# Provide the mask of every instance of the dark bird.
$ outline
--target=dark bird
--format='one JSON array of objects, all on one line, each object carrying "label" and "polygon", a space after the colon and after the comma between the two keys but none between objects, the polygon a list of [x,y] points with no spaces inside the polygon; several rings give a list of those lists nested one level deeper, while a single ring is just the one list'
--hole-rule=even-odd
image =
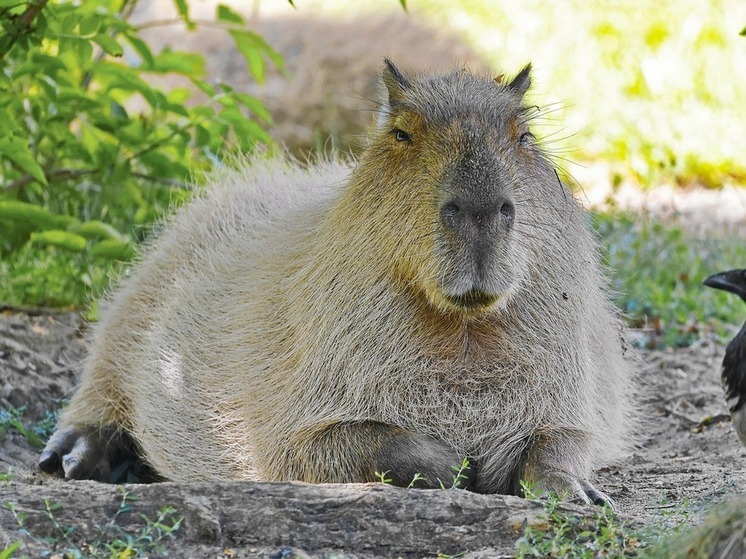
[{"label": "dark bird", "polygon": [[[746,446],[746,322],[739,332],[729,344],[726,349],[722,367],[722,384],[734,426],[743,444]],[[707,286],[735,293],[746,303],[746,269],[737,269],[714,274],[707,278],[703,283]]]}]

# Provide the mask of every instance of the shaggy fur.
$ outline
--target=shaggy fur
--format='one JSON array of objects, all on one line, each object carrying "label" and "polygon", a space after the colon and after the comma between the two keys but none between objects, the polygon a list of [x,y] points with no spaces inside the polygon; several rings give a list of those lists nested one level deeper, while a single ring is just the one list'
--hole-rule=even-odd
[{"label": "shaggy fur", "polygon": [[[143,458],[162,477],[173,480],[253,479],[322,482],[375,481],[376,455],[396,437],[413,435],[416,445],[453,449],[453,464],[462,455],[477,465],[475,490],[518,493],[518,478],[556,489],[568,488],[585,500],[603,500],[587,481],[595,467],[620,456],[626,447],[630,408],[630,366],[622,355],[619,321],[605,294],[595,246],[583,212],[531,136],[522,97],[529,84],[528,68],[507,86],[463,71],[403,78],[391,64],[383,73],[389,96],[379,128],[358,165],[329,162],[303,168],[283,160],[255,158],[240,172],[222,172],[202,196],[181,209],[137,264],[101,314],[78,392],[60,420],[60,432],[83,434],[101,426],[117,426],[132,436]],[[495,230],[477,227],[462,235],[445,228],[438,212],[445,202],[498,200],[511,202],[515,216]],[[460,307],[448,291],[487,291],[493,297],[481,304]],[[69,453],[59,435],[51,440],[43,457]],[[405,460],[415,452],[396,439],[392,456]],[[481,249],[473,254],[465,245],[479,241]],[[500,238],[483,241],[480,231]]]}]

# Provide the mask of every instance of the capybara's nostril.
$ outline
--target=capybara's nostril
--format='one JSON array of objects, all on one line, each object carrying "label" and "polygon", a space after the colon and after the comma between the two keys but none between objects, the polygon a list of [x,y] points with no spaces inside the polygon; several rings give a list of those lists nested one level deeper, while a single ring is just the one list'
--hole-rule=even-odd
[{"label": "capybara's nostril", "polygon": [[499,212],[502,218],[511,222],[512,222],[515,216],[515,207],[512,203],[508,202],[504,202],[500,207]]}]

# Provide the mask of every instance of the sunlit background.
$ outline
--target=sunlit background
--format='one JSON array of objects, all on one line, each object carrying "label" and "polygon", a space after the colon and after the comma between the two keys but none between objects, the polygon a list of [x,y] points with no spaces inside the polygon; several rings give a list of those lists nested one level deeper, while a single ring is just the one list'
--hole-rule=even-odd
[{"label": "sunlit background", "polygon": [[[482,67],[496,73],[515,73],[527,62],[534,63],[534,101],[548,110],[548,146],[556,153],[578,162],[601,162],[621,178],[630,177],[647,186],[663,182],[714,187],[746,181],[746,38],[738,35],[746,25],[746,3],[739,0],[690,0],[570,1],[530,0],[525,2],[421,0],[409,0],[407,16],[396,0],[353,2],[334,0],[296,0],[294,8],[282,0],[264,0],[247,9],[245,1],[232,3],[260,20],[279,18],[289,24],[320,18],[345,25],[357,15],[357,44],[349,44],[346,74],[368,71],[367,61],[356,60],[352,55],[359,52],[366,41],[375,43],[376,19],[388,14],[396,19],[408,19],[412,26],[430,26],[442,33],[451,33],[465,42],[484,63]],[[389,36],[386,48],[376,44],[368,52],[371,58],[381,50],[395,58],[412,43],[404,30],[399,38]],[[428,63],[434,67],[466,62],[458,49],[451,59],[439,48]],[[194,9],[211,15],[215,3],[195,2]],[[313,48],[321,48],[334,38],[319,35]],[[344,48],[335,58],[345,60]],[[299,53],[284,53],[290,58]]]}]

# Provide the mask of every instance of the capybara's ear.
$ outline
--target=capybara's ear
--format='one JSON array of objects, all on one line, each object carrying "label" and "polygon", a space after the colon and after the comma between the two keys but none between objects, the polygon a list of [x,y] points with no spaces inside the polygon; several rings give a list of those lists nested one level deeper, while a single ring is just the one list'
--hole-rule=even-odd
[{"label": "capybara's ear", "polygon": [[383,81],[388,91],[388,97],[389,105],[392,109],[403,100],[404,94],[411,86],[409,81],[393,63],[390,59],[384,58],[385,65],[383,71]]},{"label": "capybara's ear", "polygon": [[523,97],[531,85],[531,65],[529,62],[508,85],[508,89],[513,91],[521,97]]}]

